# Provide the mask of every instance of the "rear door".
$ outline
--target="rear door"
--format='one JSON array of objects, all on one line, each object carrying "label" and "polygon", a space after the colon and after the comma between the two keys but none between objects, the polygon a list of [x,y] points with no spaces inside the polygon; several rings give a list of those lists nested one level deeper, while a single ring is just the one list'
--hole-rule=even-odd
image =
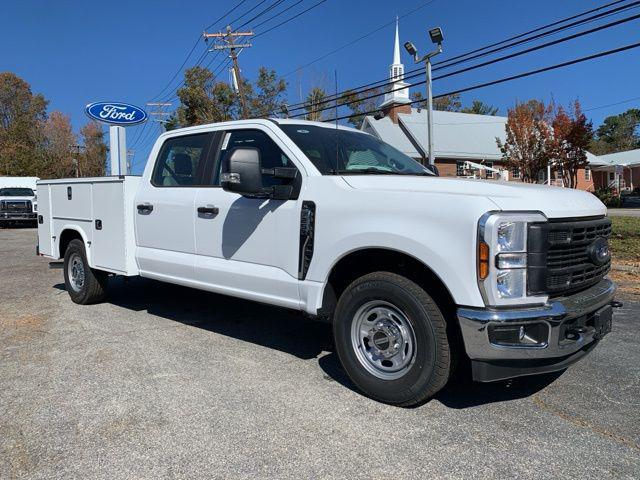
[{"label": "rear door", "polygon": [[137,256],[140,273],[144,276],[188,284],[194,280],[195,248],[194,223],[195,213],[194,201],[198,186],[203,185],[203,176],[211,147],[212,133],[208,132],[167,138],[161,147],[150,178],[141,183],[135,202]]}]

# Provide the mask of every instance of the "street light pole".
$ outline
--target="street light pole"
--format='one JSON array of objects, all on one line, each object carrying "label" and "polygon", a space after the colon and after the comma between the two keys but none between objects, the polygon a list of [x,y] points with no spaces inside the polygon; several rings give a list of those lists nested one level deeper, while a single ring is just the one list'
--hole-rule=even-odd
[{"label": "street light pole", "polygon": [[432,42],[437,44],[437,48],[423,57],[419,57],[417,50],[411,42],[406,42],[404,45],[408,53],[413,56],[415,63],[425,62],[427,104],[427,118],[428,150],[428,164],[433,167],[435,160],[433,138],[433,106],[432,83],[431,58],[436,55],[442,53],[442,45],[443,37],[442,30],[438,27],[429,30],[429,34]]}]

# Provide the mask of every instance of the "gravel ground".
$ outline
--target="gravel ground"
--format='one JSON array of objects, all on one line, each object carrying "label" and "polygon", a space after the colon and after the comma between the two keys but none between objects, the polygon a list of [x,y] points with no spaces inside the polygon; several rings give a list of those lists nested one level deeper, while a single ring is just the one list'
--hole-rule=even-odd
[{"label": "gravel ground", "polygon": [[113,282],[109,303],[86,307],[74,305],[64,290],[61,270],[48,270],[47,261],[34,255],[35,231],[31,229],[0,230],[0,478],[139,478],[524,478],[640,478],[640,338],[636,328],[640,304],[629,302],[616,314],[613,332],[585,359],[562,374],[489,384],[460,380],[427,404],[415,409],[393,408],[358,395],[342,371],[333,350],[330,328],[289,311],[140,279]]}]

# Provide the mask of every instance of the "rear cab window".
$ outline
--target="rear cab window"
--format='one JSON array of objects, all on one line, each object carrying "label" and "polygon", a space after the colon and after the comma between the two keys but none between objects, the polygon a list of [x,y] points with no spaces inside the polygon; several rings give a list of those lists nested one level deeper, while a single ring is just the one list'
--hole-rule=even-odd
[{"label": "rear cab window", "polygon": [[211,142],[213,134],[209,133],[195,134],[169,138],[163,144],[157,158],[151,180],[152,185],[159,187],[179,187],[202,186],[204,182],[204,174],[208,156],[211,148]]}]

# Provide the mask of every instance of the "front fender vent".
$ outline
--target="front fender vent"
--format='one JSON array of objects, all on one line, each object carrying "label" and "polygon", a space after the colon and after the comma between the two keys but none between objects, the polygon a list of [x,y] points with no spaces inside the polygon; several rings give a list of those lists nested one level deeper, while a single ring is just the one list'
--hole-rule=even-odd
[{"label": "front fender vent", "polygon": [[298,278],[304,281],[312,259],[314,248],[315,216],[315,211],[316,207],[314,202],[310,201],[303,201],[301,212],[300,231],[299,256],[299,261]]}]

